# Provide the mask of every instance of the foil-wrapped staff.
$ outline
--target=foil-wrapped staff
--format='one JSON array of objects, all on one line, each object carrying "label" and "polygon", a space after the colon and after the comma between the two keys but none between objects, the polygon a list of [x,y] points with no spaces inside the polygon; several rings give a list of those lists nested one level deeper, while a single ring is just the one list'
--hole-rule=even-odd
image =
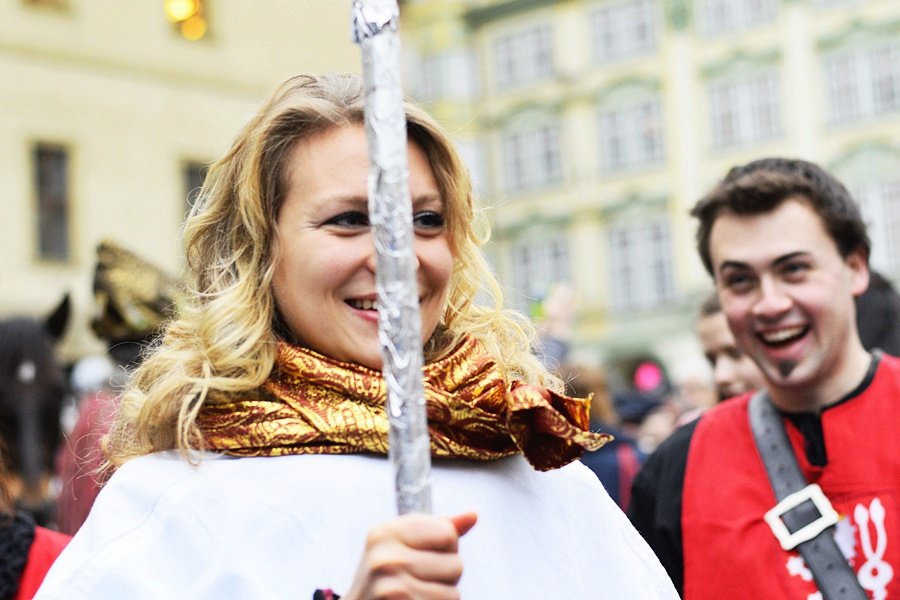
[{"label": "foil-wrapped staff", "polygon": [[379,333],[390,424],[389,455],[394,465],[396,498],[399,513],[431,512],[430,479],[430,448],[422,377],[423,357],[411,200],[409,191],[406,120],[400,79],[399,8],[396,0],[354,0],[352,7],[352,31],[354,40],[362,49],[364,82],[366,91],[365,119],[370,165],[368,188],[369,216],[376,248],[376,280],[379,317]]}]

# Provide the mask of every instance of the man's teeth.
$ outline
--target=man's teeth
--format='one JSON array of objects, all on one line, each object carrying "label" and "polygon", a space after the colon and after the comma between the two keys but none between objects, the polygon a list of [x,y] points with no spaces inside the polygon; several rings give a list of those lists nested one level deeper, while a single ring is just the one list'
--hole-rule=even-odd
[{"label": "man's teeth", "polygon": [[352,299],[347,302],[355,308],[363,310],[376,310],[376,302],[373,300],[362,300]]},{"label": "man's teeth", "polygon": [[763,340],[768,343],[780,343],[799,335],[804,331],[805,327],[803,326],[798,326],[792,328],[784,329],[774,332],[762,334]]}]

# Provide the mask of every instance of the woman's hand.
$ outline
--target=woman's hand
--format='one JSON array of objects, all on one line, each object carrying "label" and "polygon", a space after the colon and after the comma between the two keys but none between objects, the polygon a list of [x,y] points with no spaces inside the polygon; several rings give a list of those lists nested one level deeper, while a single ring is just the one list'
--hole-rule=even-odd
[{"label": "woman's hand", "polygon": [[458,553],[458,539],[475,525],[477,517],[473,512],[450,517],[412,514],[402,516],[372,528],[368,534],[365,549],[350,591],[342,596],[342,600],[425,600],[454,600],[460,597],[456,586],[462,575],[463,566]]}]

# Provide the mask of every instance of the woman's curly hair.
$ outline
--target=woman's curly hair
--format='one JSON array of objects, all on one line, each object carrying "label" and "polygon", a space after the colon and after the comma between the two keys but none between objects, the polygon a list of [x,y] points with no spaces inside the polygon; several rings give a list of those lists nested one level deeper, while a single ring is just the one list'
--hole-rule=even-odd
[{"label": "woman's curly hair", "polygon": [[[364,124],[364,89],[360,77],[349,75],[294,76],[281,84],[242,131],[229,151],[212,165],[184,228],[187,292],[175,318],[145,356],[125,392],[113,427],[106,439],[105,450],[112,467],[153,451],[178,449],[185,453],[202,447],[202,437],[195,421],[202,404],[213,403],[260,387],[273,367],[280,323],[272,289],[276,256],[276,217],[284,197],[291,151],[299,140],[333,127]],[[504,309],[500,289],[480,250],[488,235],[486,220],[474,208],[470,177],[452,144],[435,121],[417,106],[405,103],[408,137],[423,149],[434,172],[446,207],[445,217],[454,261],[442,322],[424,347],[426,363],[442,356],[470,334],[480,340],[509,377],[560,389],[560,384],[531,353],[535,333],[527,318]]]}]

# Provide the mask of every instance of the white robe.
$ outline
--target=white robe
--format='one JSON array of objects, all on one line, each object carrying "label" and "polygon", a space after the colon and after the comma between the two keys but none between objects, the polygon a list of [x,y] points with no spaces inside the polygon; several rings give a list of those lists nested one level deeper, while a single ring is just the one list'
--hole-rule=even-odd
[{"label": "white robe", "polygon": [[[386,457],[363,455],[306,455],[247,459],[206,454],[197,468],[173,453],[160,453],[130,461],[116,473],[101,492],[84,526],[52,567],[36,598],[41,599],[291,599],[310,600],[315,588],[331,588],[340,594],[350,587],[369,527],[395,517],[392,468]],[[463,599],[553,600],[598,598],[621,599],[677,599],[676,592],[655,556],[589,470],[577,462],[555,471],[539,473],[520,456],[489,462],[437,459],[431,467],[434,514],[449,515],[475,510],[480,521],[459,543],[465,572],[459,586]]]}]

